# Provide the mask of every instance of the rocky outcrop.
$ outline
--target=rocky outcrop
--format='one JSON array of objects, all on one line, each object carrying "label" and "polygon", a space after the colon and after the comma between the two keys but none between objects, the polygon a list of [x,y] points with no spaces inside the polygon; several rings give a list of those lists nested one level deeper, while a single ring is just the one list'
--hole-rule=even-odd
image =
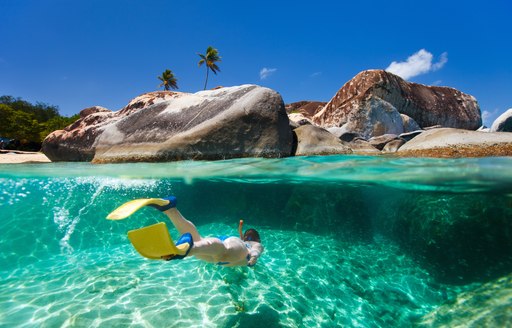
[{"label": "rocky outcrop", "polygon": [[498,117],[493,123],[490,129],[490,132],[512,132],[512,107]]},{"label": "rocky outcrop", "polygon": [[281,157],[290,155],[292,144],[292,136],[281,96],[276,91],[252,85],[243,86],[204,91],[193,94],[179,93],[155,93],[143,95],[135,99],[119,112],[95,112],[82,118],[74,124],[63,131],[56,131],[45,139],[43,150],[51,160],[92,160],[97,163],[145,161],[169,161],[185,159],[220,159],[242,157]]},{"label": "rocky outcrop", "polygon": [[325,107],[314,115],[313,122],[325,128],[336,126],[361,134],[366,139],[384,134],[398,134],[416,129],[416,125],[409,127],[408,119],[399,115],[403,114],[415,121],[421,128],[436,125],[463,129],[476,130],[481,126],[481,115],[479,107],[475,98],[452,88],[427,86],[408,82],[393,74],[380,70],[368,70],[360,73],[344,85]]},{"label": "rocky outcrop", "polygon": [[421,128],[418,123],[417,123],[410,117],[404,114],[401,114],[402,121],[403,125],[403,132],[406,133],[414,131],[420,130]]},{"label": "rocky outcrop", "polygon": [[288,117],[290,121],[290,126],[291,124],[294,128],[299,126],[309,124],[313,124],[311,120],[303,115],[304,114],[296,113],[291,113],[293,114],[288,114]]},{"label": "rocky outcrop", "polygon": [[426,131],[415,137],[404,145],[398,150],[397,154],[401,156],[424,157],[474,157],[497,156],[512,156],[512,133],[493,133],[446,128],[439,128]]},{"label": "rocky outcrop", "polygon": [[[478,281],[488,281],[512,272],[512,240],[510,236],[512,232],[512,208],[509,200],[504,193],[497,192],[489,193],[485,180],[485,168],[481,173],[483,178],[476,183],[459,183],[464,178],[460,172],[455,171],[451,174],[437,175],[430,174],[428,180],[422,180],[420,190],[425,192],[408,192],[398,193],[388,198],[386,203],[380,203],[378,219],[374,221],[374,227],[395,241],[434,276],[446,283],[461,284]],[[450,162],[438,162],[432,165],[450,165]],[[407,182],[408,178],[404,176],[402,182]],[[448,173],[446,166],[442,171]],[[505,181],[502,187],[507,189]],[[480,189],[484,192],[475,192]]]},{"label": "rocky outcrop", "polygon": [[344,145],[339,139],[329,132],[324,129],[311,125],[304,125],[293,130],[296,137],[297,143],[294,155],[297,156],[320,155],[347,154],[353,153],[349,147]]},{"label": "rocky outcrop", "polygon": [[[252,85],[217,89],[191,94],[165,91],[151,92],[137,97],[117,113],[98,106],[85,109],[80,113],[80,119],[63,130],[52,132],[43,143],[43,152],[53,161],[92,161],[99,163],[130,161],[171,161],[185,159],[220,159],[240,157],[280,157],[293,155],[364,154],[397,153],[401,156],[461,157],[466,156],[512,156],[509,134],[472,134],[481,124],[480,110],[474,97],[451,88],[426,86],[407,82],[395,75],[381,70],[369,70],[360,73],[342,87],[329,103],[310,101],[295,102],[284,106],[280,95],[272,90]],[[512,130],[512,108],[498,118],[493,126],[494,131]],[[291,132],[305,125],[309,127]]]},{"label": "rocky outcrop", "polygon": [[84,109],[80,112],[80,119],[62,130],[58,130],[53,132],[44,139],[42,146],[42,151],[51,161],[91,161],[95,155],[96,149],[95,143],[98,136],[103,133],[106,126],[115,122],[147,106],[159,103],[163,101],[178,97],[180,93],[165,91],[159,91],[144,94],[135,98],[126,106],[121,111],[113,112],[101,106],[95,106]]},{"label": "rocky outcrop", "polygon": [[307,118],[310,119],[320,110],[326,105],[326,102],[312,101],[301,101],[288,104],[285,107],[288,114],[298,113],[303,115]]},{"label": "rocky outcrop", "polygon": [[118,119],[122,114],[113,112],[105,108],[98,106],[83,109],[80,113],[80,118],[75,122],[64,129],[55,131],[48,135],[44,140],[42,144],[42,152],[52,161],[91,161],[95,153],[95,149],[94,144],[96,139],[101,133],[104,126],[113,121]]},{"label": "rocky outcrop", "polygon": [[421,318],[417,326],[420,327],[509,327],[512,322],[512,273],[510,275],[500,278],[477,287],[470,291],[464,292],[458,295],[455,300],[446,303]]}]

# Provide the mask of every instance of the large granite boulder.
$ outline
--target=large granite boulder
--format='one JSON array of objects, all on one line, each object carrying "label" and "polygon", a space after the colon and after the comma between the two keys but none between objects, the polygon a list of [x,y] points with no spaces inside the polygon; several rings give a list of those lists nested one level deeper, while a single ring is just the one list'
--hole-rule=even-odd
[{"label": "large granite boulder", "polygon": [[115,122],[145,107],[180,96],[180,93],[165,91],[158,91],[144,94],[135,98],[126,106],[121,111],[113,112],[101,106],[95,106],[84,109],[80,112],[80,118],[75,122],[64,129],[55,131],[48,135],[43,142],[42,147],[43,152],[51,161],[91,161],[95,155],[96,147],[95,143],[97,138],[104,130],[106,126]]},{"label": "large granite boulder", "polygon": [[402,156],[423,157],[475,157],[498,156],[512,156],[512,133],[504,132],[495,133],[448,128],[440,128],[425,131],[412,139],[404,145],[398,150],[397,154]]},{"label": "large granite boulder", "polygon": [[415,122],[412,118],[407,115],[403,114],[401,114],[402,121],[403,125],[403,129],[404,133],[407,133],[415,131],[422,129],[421,128],[418,123]]},{"label": "large granite boulder", "polygon": [[71,139],[74,144],[86,143],[89,148],[82,152],[88,154],[78,160],[92,160],[97,163],[147,161],[169,161],[185,159],[220,159],[242,157],[281,157],[290,155],[292,144],[292,136],[281,96],[273,90],[253,85],[240,86],[200,92],[194,94],[178,93],[168,93],[166,97],[155,99],[150,95],[144,95],[133,101],[126,107],[117,113],[100,113],[107,117],[99,118],[93,128],[85,124],[91,115],[84,117],[75,129],[68,127],[64,133],[54,133],[45,140],[46,146],[42,149],[45,153],[51,148],[51,160],[77,160],[69,156],[69,149],[59,152],[59,148],[66,144],[66,139]]},{"label": "large granite boulder", "polygon": [[512,132],[512,107],[498,117],[493,123],[490,129],[490,132]]},{"label": "large granite boulder", "polygon": [[312,101],[298,101],[300,102],[296,102],[288,104],[287,103],[285,107],[288,114],[299,113],[310,119],[311,118],[320,110],[326,105],[326,102]]},{"label": "large granite boulder", "polygon": [[325,107],[314,115],[313,121],[323,127],[343,126],[367,138],[384,134],[399,134],[416,127],[409,127],[404,131],[404,121],[400,119],[400,114],[404,114],[411,118],[421,127],[426,127],[436,125],[463,129],[476,130],[481,126],[481,114],[476,99],[453,88],[428,86],[408,82],[393,74],[382,70],[368,70],[360,73],[344,85]]},{"label": "large granite boulder", "polygon": [[297,156],[325,155],[342,154],[349,154],[353,152],[349,147],[343,144],[341,140],[331,133],[322,128],[312,125],[303,125],[293,130],[297,143],[295,149],[294,155]]}]

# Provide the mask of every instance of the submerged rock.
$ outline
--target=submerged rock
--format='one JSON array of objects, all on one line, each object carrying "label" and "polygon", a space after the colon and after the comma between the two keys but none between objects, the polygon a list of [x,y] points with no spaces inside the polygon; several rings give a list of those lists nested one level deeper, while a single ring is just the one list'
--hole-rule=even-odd
[{"label": "submerged rock", "polygon": [[[281,96],[273,90],[253,85],[244,85],[236,87],[224,88],[191,94],[172,92],[147,94],[135,99],[121,111],[114,113],[95,113],[80,119],[77,126],[70,126],[62,132],[54,132],[45,140],[43,150],[53,160],[92,160],[97,163],[148,161],[171,161],[185,159],[221,159],[243,157],[282,157],[290,155],[292,144],[292,135]],[[86,123],[91,119],[91,115],[105,115],[93,126]],[[68,144],[81,145],[78,156]]]},{"label": "submerged rock", "polygon": [[[458,193],[453,194],[429,193],[409,195],[405,194],[388,205],[394,211],[387,212],[386,208],[381,209],[382,215],[378,222],[382,230],[388,233],[410,254],[426,267],[432,274],[443,282],[455,284],[463,284],[478,281],[488,281],[512,272],[512,220],[512,207],[509,198],[505,194]],[[450,186],[449,177],[440,176],[437,181],[431,182],[435,185],[447,178],[447,186]],[[449,189],[455,191],[455,186]]]},{"label": "submerged rock", "polygon": [[360,73],[344,85],[325,107],[315,114],[313,121],[323,127],[342,126],[348,126],[354,132],[360,133],[367,139],[373,136],[377,136],[388,133],[398,134],[417,129],[414,124],[400,118],[400,114],[404,114],[413,119],[419,126],[424,127],[435,125],[464,129],[475,130],[481,126],[481,115],[479,107],[475,98],[452,88],[428,86],[407,82],[398,76],[382,70],[368,70]]},{"label": "submerged rock", "polygon": [[459,294],[456,299],[437,308],[420,319],[417,325],[428,327],[509,327],[512,322],[512,274],[485,284],[473,290]]}]

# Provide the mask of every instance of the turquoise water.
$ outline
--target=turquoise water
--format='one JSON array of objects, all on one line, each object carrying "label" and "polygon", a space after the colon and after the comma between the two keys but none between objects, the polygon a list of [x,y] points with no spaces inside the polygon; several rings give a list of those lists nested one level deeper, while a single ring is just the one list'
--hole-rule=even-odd
[{"label": "turquoise water", "polygon": [[[463,293],[469,293],[512,272],[512,158],[452,159],[402,159],[381,157],[330,156],[278,159],[245,159],[211,162],[94,165],[86,163],[65,163],[0,165],[0,222],[2,233],[0,244],[0,327],[393,327],[419,326],[438,308],[452,304]],[[124,221],[106,221],[105,216],[119,205],[134,198],[157,197],[176,194],[181,213],[196,224],[202,235],[235,235],[239,219],[261,232],[265,251],[255,268],[224,268],[189,258],[182,261],[151,261],[138,256],[125,237],[128,230],[166,220],[165,215],[146,207]],[[478,302],[472,302],[466,313],[483,311]],[[454,314],[437,320],[434,325],[450,324]],[[174,239],[178,236],[172,225],[167,224]]]}]

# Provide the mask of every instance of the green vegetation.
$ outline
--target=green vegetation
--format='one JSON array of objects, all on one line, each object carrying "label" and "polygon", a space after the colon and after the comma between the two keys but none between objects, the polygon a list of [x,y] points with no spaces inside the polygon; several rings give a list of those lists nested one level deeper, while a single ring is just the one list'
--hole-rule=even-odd
[{"label": "green vegetation", "polygon": [[218,74],[216,73],[220,70],[216,63],[221,61],[221,57],[219,55],[218,50],[214,48],[211,46],[209,46],[206,51],[206,54],[198,54],[201,58],[201,59],[198,64],[198,67],[205,63],[206,69],[206,78],[204,88],[205,91],[207,85],[209,73],[210,69],[213,73]]},{"label": "green vegetation", "polygon": [[160,87],[164,86],[164,90],[168,91],[170,89],[178,89],[177,80],[177,79],[174,75],[171,70],[167,69],[161,74],[163,75],[159,76],[158,75],[158,79],[163,82],[158,86]]},{"label": "green vegetation", "polygon": [[64,117],[59,114],[58,107],[38,102],[35,105],[21,99],[10,96],[0,96],[0,137],[14,140],[3,146],[8,149],[31,150],[36,151],[41,148],[41,143],[47,135],[56,130],[62,129],[75,121],[79,118],[78,114],[71,117]]}]

